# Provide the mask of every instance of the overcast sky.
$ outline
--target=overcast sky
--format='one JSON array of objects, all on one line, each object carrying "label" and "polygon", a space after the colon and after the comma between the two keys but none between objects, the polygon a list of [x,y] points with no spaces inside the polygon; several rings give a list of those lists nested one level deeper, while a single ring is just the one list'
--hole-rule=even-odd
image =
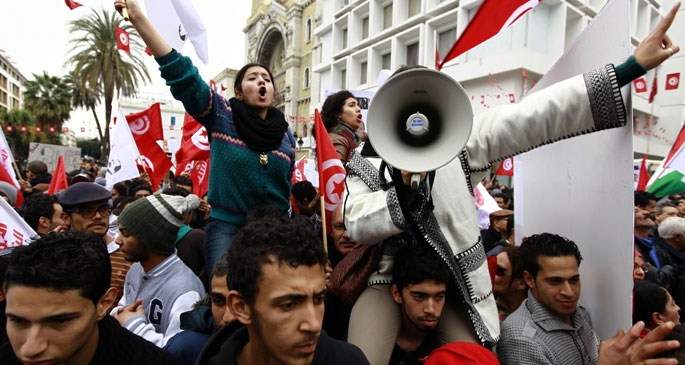
[{"label": "overcast sky", "polygon": [[[78,0],[83,6],[71,11],[62,0],[37,0],[3,1],[3,18],[0,22],[0,49],[5,51],[25,77],[32,79],[32,74],[39,74],[45,71],[52,75],[61,76],[67,73],[64,64],[67,59],[68,43],[71,38],[67,30],[69,22],[85,16],[95,9],[103,8],[114,11],[113,0]],[[242,31],[251,10],[251,2],[243,0],[193,0],[196,9],[202,18],[207,29],[209,48],[209,62],[206,66],[194,56],[194,51],[190,42],[186,43],[182,53],[190,56],[204,78],[208,80],[226,67],[239,68],[245,63],[244,56],[245,35]],[[148,62],[148,71],[154,84],[146,87],[156,91],[163,87],[163,82],[156,67],[156,63],[150,58]],[[74,113],[72,120],[81,118],[80,113]],[[144,0],[139,0],[140,5],[144,8]]]}]

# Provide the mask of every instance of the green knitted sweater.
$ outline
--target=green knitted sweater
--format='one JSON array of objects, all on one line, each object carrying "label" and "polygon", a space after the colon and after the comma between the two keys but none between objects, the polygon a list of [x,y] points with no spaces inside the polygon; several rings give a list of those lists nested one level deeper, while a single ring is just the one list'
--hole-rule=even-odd
[{"label": "green knitted sweater", "polygon": [[156,58],[163,78],[169,86],[174,97],[182,102],[187,112],[207,129],[210,140],[210,168],[208,200],[212,207],[210,217],[240,226],[244,224],[246,212],[260,203],[271,203],[288,212],[290,207],[291,178],[295,161],[295,141],[290,130],[285,133],[279,149],[271,151],[264,151],[268,156],[268,163],[264,165],[260,164],[260,154],[248,148],[237,132],[233,120],[233,115],[229,101],[211,89],[201,78],[198,71],[189,58],[181,55],[174,50],[169,54]]}]

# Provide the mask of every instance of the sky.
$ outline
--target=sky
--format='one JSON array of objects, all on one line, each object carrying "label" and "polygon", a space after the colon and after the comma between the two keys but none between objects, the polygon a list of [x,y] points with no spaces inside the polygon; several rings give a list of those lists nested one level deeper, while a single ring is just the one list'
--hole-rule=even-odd
[{"label": "sky", "polygon": [[[4,1],[2,21],[0,21],[0,47],[25,77],[32,80],[34,74],[40,74],[45,71],[54,76],[63,76],[68,72],[64,65],[68,58],[71,38],[68,32],[68,24],[72,21],[88,15],[94,9],[103,9],[114,11],[113,0],[76,0],[84,6],[71,10],[65,5],[64,0],[46,0],[32,1]],[[191,42],[186,42],[182,53],[191,57],[204,79],[208,80],[227,67],[238,69],[245,63],[245,36],[242,30],[245,26],[251,10],[251,2],[243,0],[193,0],[196,9],[200,15],[207,29],[209,48],[209,63],[205,66],[194,54]],[[143,91],[166,92],[166,88],[153,59],[149,57],[146,61],[152,84],[142,87]],[[81,111],[75,111],[67,125],[82,124],[81,119],[92,120],[92,114]],[[139,0],[141,7],[145,9],[144,0]],[[99,114],[104,116],[104,111]]]}]

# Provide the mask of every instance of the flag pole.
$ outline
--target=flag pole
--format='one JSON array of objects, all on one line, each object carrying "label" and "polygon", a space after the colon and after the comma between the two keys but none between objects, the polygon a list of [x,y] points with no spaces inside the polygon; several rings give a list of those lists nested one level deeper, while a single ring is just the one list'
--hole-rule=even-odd
[{"label": "flag pole", "polygon": [[322,221],[321,228],[322,226],[322,237],[323,247],[326,254],[328,255],[327,240],[326,220],[325,199],[322,195],[320,198],[320,209]]},{"label": "flag pole", "polygon": [[12,162],[12,166],[13,166],[17,175],[17,179],[19,180],[23,180],[21,173],[16,163],[17,162],[13,160]]},{"label": "flag pole", "polygon": [[122,15],[125,21],[129,21],[129,16],[128,12],[127,7],[123,7],[121,10]]}]

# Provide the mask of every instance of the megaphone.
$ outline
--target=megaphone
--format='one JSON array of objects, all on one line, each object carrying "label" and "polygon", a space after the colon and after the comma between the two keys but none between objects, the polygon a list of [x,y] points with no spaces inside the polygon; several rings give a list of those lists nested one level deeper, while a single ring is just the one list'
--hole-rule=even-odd
[{"label": "megaphone", "polygon": [[368,111],[366,127],[369,140],[377,153],[388,164],[403,171],[419,173],[435,170],[451,162],[462,150],[470,135],[473,122],[473,110],[468,96],[460,84],[444,73],[425,68],[407,70],[392,77],[381,86],[373,97]]}]

